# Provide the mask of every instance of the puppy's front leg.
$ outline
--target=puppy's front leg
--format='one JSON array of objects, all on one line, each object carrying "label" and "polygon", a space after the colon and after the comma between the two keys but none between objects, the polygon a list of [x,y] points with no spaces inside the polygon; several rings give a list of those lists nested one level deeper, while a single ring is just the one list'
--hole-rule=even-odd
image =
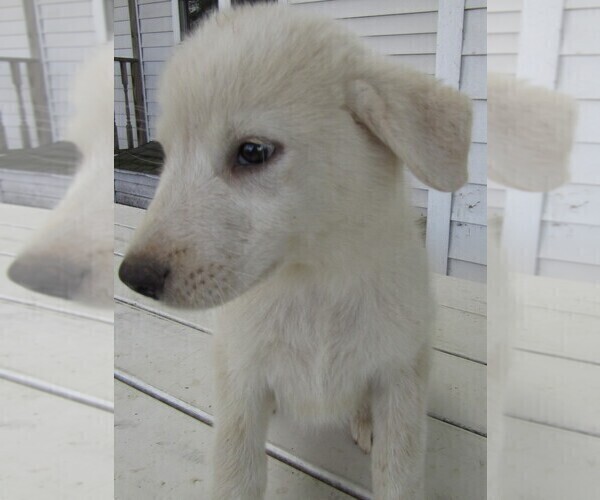
[{"label": "puppy's front leg", "polygon": [[217,402],[216,435],[213,456],[212,500],[261,500],[264,496],[267,478],[266,466],[267,460],[265,449],[268,422],[272,407],[272,398],[267,389],[250,383],[247,374],[236,373],[228,369],[225,357],[221,354],[217,358]]},{"label": "puppy's front leg", "polygon": [[420,500],[424,498],[424,485],[426,434],[426,390],[428,374],[428,359],[429,353],[427,349],[415,363],[413,368],[383,374],[373,392],[373,430],[372,470],[374,494],[374,500]]}]

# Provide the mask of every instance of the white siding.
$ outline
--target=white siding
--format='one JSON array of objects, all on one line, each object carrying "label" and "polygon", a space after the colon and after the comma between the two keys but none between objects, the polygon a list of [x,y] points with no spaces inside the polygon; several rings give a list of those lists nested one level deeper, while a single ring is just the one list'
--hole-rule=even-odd
[{"label": "white siding", "polygon": [[[555,88],[577,99],[579,111],[578,123],[570,163],[571,182],[545,195],[543,201],[537,257],[537,273],[546,276],[596,282],[600,282],[600,163],[600,46],[600,0],[566,0],[563,18]],[[516,75],[516,69],[522,5],[522,0],[491,2],[488,20],[489,70]],[[491,214],[503,214],[506,198],[505,187],[490,182],[489,192]]]},{"label": "white siding", "polygon": [[[125,57],[130,58],[139,57],[139,54],[133,54],[131,35],[131,29],[129,15],[128,0],[114,0],[114,31],[115,57]],[[127,142],[126,133],[126,122],[125,99],[121,77],[120,65],[115,63],[114,68],[115,90],[114,100],[115,104],[114,114],[117,127],[117,134],[120,147],[126,147]],[[128,77],[128,96],[131,112],[133,109],[133,96],[131,80],[131,75],[129,72]],[[133,113],[131,119],[135,144],[137,147],[135,121]],[[130,69],[128,64],[127,69]]]},{"label": "white siding", "polygon": [[172,6],[170,0],[137,0],[137,6],[138,20],[140,28],[140,46],[142,54],[144,82],[146,91],[146,100],[149,137],[154,139],[156,128],[156,121],[159,112],[156,94],[160,70],[170,54],[174,44],[173,23],[180,20],[172,20]]},{"label": "white siding", "polygon": [[[0,57],[22,57],[27,58],[31,57],[25,21],[25,16],[22,5],[22,0],[3,0],[0,4]],[[0,109],[8,146],[11,150],[22,146],[19,128],[20,119],[17,104],[17,96],[12,82],[9,64],[2,62],[0,66]],[[26,119],[31,128],[34,123],[29,96],[30,91],[24,68],[22,68],[23,82],[23,94],[26,98]]]},{"label": "white siding", "polygon": [[96,46],[96,36],[92,2],[88,0],[35,0],[34,6],[37,16],[42,58],[46,75],[47,91],[51,117],[56,141],[64,136],[66,122],[70,112],[70,106],[68,94],[72,84],[72,80],[79,66],[84,60],[92,48]]}]

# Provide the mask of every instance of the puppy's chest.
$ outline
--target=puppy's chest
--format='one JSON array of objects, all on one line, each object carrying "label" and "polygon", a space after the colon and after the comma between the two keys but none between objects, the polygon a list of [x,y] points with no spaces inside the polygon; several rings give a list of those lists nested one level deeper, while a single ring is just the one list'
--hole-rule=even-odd
[{"label": "puppy's chest", "polygon": [[298,310],[290,313],[286,321],[274,324],[268,334],[268,340],[263,354],[268,382],[275,394],[278,405],[283,411],[289,411],[295,415],[320,418],[335,417],[348,411],[355,407],[365,388],[368,370],[365,355],[364,343],[368,332],[361,331],[362,321],[357,317],[351,321],[347,318],[315,311],[311,316],[307,311]]}]

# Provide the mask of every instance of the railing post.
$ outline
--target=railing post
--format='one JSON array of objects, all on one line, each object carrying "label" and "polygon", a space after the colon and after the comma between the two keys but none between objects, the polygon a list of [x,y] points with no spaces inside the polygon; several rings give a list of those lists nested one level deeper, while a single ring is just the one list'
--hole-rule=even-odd
[{"label": "railing post", "polygon": [[43,72],[42,63],[37,60],[27,61],[27,71],[30,90],[30,94],[33,110],[33,114],[35,122],[35,127],[39,145],[48,144],[52,143],[53,139],[52,135],[51,122]]},{"label": "railing post", "polygon": [[22,82],[19,64],[19,61],[10,61],[10,68],[12,80],[17,96],[20,124],[19,124],[22,146],[24,149],[31,148],[31,142],[29,134],[28,125],[26,119],[24,103],[22,92]]},{"label": "railing post", "polygon": [[125,100],[126,123],[126,127],[127,143],[129,149],[133,148],[133,133],[131,121],[130,110],[129,98],[128,91],[128,82],[127,63],[124,61],[119,61],[121,74],[121,80],[124,92]]},{"label": "railing post", "polygon": [[0,111],[0,152],[4,152],[8,151],[8,146],[6,138],[6,134],[2,116],[2,114]]},{"label": "railing post", "polygon": [[135,118],[136,122],[136,127],[138,146],[144,144],[148,141],[145,110],[142,76],[141,63],[138,59],[131,62],[132,87],[133,93]]},{"label": "railing post", "polygon": [[119,143],[118,132],[116,122],[116,118],[113,118],[114,126],[114,151],[115,153],[119,152]]}]

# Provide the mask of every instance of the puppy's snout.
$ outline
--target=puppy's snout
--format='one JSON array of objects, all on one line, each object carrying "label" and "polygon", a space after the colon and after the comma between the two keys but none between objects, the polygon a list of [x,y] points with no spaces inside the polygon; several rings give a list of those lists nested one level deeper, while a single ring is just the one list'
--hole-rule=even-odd
[{"label": "puppy's snout", "polygon": [[24,254],[15,260],[8,269],[8,276],[14,282],[24,287],[37,292],[57,297],[70,299],[78,293],[86,273],[86,269],[70,261],[46,255],[38,255]]},{"label": "puppy's snout", "polygon": [[165,282],[170,271],[168,266],[154,260],[133,256],[131,257],[126,257],[119,269],[119,277],[123,283],[136,292],[157,300],[162,296],[164,290]]}]

